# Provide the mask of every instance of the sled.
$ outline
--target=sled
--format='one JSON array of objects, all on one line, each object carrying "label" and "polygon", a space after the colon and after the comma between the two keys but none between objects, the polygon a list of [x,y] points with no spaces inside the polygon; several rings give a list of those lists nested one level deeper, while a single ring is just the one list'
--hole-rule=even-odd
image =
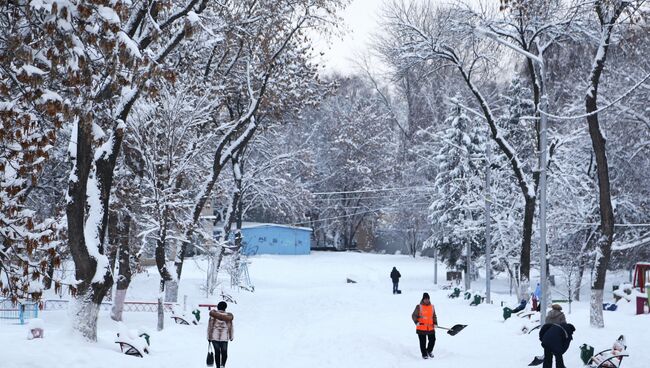
[{"label": "sled", "polygon": [[457,334],[466,327],[468,326],[466,325],[457,324],[449,328],[444,327],[440,326],[436,326],[439,328],[446,330],[449,335],[454,336]]}]

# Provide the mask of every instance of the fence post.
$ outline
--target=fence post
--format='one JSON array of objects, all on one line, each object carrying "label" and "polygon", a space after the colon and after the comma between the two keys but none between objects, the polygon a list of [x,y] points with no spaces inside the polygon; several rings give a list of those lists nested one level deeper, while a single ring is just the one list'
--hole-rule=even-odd
[{"label": "fence post", "polygon": [[19,304],[19,317],[20,325],[23,325],[24,323],[24,306],[21,302],[21,304]]}]

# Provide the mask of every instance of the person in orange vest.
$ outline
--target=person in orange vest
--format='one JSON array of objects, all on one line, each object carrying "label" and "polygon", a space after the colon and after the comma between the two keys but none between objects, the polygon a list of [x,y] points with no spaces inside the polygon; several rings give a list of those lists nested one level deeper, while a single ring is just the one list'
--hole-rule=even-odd
[{"label": "person in orange vest", "polygon": [[[429,294],[425,292],[423,294],[421,302],[416,307],[412,314],[412,318],[416,326],[416,332],[418,336],[420,349],[423,359],[433,358],[434,356],[432,352],[435,345],[436,338],[435,337],[435,327],[437,324],[437,318],[433,304],[431,304]],[[427,337],[428,339],[428,345],[427,342]]]}]

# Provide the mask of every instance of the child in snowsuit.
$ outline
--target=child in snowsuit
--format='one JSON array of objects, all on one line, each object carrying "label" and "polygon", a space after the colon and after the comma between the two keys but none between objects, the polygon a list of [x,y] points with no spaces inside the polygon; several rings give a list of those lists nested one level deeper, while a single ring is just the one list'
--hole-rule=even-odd
[{"label": "child in snowsuit", "polygon": [[551,368],[552,364],[553,356],[555,356],[556,368],[566,368],[563,361],[563,354],[568,350],[575,327],[571,324],[563,323],[559,324],[551,323],[546,323],[541,328],[539,334],[539,338],[544,349],[544,355],[543,368]]},{"label": "child in snowsuit", "polygon": [[233,333],[233,322],[234,317],[232,313],[226,313],[227,303],[222,301],[217,304],[217,310],[211,310],[209,314],[210,318],[207,331],[207,338],[214,346],[216,368],[224,368],[227,358],[228,341],[232,341],[234,336]]},{"label": "child in snowsuit", "polygon": [[399,279],[401,276],[401,275],[397,269],[394,266],[390,274],[390,278],[392,279],[393,287],[393,294],[397,294],[398,292],[398,287]]},{"label": "child in snowsuit", "polygon": [[[435,334],[435,327],[437,324],[437,318],[434,307],[430,302],[430,298],[428,293],[424,293],[420,304],[416,305],[415,309],[412,314],[412,319],[416,325],[416,332],[418,336],[420,349],[423,359],[433,358],[435,356],[432,353],[436,341]],[[427,336],[428,338],[428,344],[426,344]]]}]

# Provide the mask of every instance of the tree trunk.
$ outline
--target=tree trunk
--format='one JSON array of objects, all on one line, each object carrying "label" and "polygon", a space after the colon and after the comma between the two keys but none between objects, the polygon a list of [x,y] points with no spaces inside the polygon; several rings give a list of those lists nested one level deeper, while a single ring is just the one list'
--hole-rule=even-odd
[{"label": "tree trunk", "polygon": [[[75,125],[76,131],[72,133],[76,138],[76,149],[72,158],[73,167],[68,189],[69,200],[66,207],[68,244],[75,266],[75,277],[78,282],[76,288],[72,290],[76,299],[73,323],[73,330],[80,332],[85,339],[96,342],[96,330],[99,307],[103,299],[112,286],[113,280],[105,254],[104,237],[107,221],[108,198],[101,193],[110,193],[106,186],[111,184],[101,180],[107,175],[98,168],[93,174],[92,191],[99,191],[99,193],[88,192],[89,184],[93,163],[97,164],[104,156],[95,161],[92,138],[92,122],[79,122]],[[100,220],[89,215],[88,221],[98,221],[94,223],[86,223],[87,208],[97,216],[102,215]],[[88,247],[86,236],[86,229],[92,238],[92,252]],[[104,265],[105,269],[97,270],[98,264]]]},{"label": "tree trunk", "polygon": [[118,228],[118,214],[114,211],[110,211],[108,222],[108,257],[111,271],[115,270],[115,264],[118,252],[119,244],[120,244],[119,239],[120,234]]},{"label": "tree trunk", "polygon": [[129,242],[130,238],[130,226],[131,219],[130,215],[126,215],[123,220],[122,229],[119,239],[118,262],[119,271],[116,288],[111,314],[111,318],[116,321],[121,321],[126,293],[131,281],[132,274],[130,260],[130,246]]},{"label": "tree trunk", "polygon": [[162,331],[164,328],[164,311],[163,296],[165,288],[165,281],[161,279],[160,293],[157,302],[158,302],[157,309],[157,331]]},{"label": "tree trunk", "polygon": [[[118,254],[120,245],[119,241],[118,220],[118,214],[114,211],[110,211],[108,219],[108,245],[107,243],[108,252],[109,268],[114,275],[115,265],[116,259]],[[110,291],[107,294],[106,299],[111,302],[112,296]]]},{"label": "tree trunk", "polygon": [[575,285],[574,294],[574,298],[576,301],[580,301],[580,292],[582,285],[582,281],[584,274],[585,269],[587,262],[587,253],[590,248],[590,242],[596,231],[590,230],[586,237],[585,241],[583,245],[580,250],[577,261],[578,261],[578,267]]},{"label": "tree trunk", "polygon": [[535,214],[536,198],[534,197],[525,196],[524,219],[522,233],[522,242],[520,258],[520,272],[521,276],[520,283],[520,288],[528,288],[530,281],[530,271],[531,249],[533,230],[533,223]]},{"label": "tree trunk", "polygon": [[603,300],[604,288],[607,269],[610,260],[614,229],[614,217],[611,199],[610,186],[606,148],[606,141],[599,126],[597,100],[599,83],[605,64],[613,27],[621,13],[629,3],[623,1],[615,3],[611,12],[603,8],[608,6],[602,1],[597,1],[595,5],[597,14],[601,24],[601,42],[596,53],[590,77],[590,89],[587,94],[585,100],[588,127],[596,162],[599,192],[599,205],[601,221],[600,231],[602,235],[596,240],[599,250],[596,261],[596,277],[592,285],[590,322],[591,326],[600,328],[604,327],[602,304]]},{"label": "tree trunk", "polygon": [[[54,274],[54,266],[53,259],[51,256],[48,260],[48,264],[46,273],[46,277],[43,278],[44,287],[45,291],[51,289],[52,285],[52,281]],[[0,260],[0,268],[2,268],[2,265]]]},{"label": "tree trunk", "polygon": [[508,160],[520,190],[525,201],[525,210],[523,226],[522,241],[520,260],[520,279],[518,279],[519,289],[518,293],[521,294],[527,289],[530,278],[530,253],[532,238],[532,230],[536,197],[534,185],[534,179],[532,187],[528,181],[524,173],[522,165],[516,153],[512,147],[505,139],[498,126],[488,103],[478,88],[472,81],[469,74],[459,60],[456,65],[467,85],[479,104],[490,129],[490,136]]}]

